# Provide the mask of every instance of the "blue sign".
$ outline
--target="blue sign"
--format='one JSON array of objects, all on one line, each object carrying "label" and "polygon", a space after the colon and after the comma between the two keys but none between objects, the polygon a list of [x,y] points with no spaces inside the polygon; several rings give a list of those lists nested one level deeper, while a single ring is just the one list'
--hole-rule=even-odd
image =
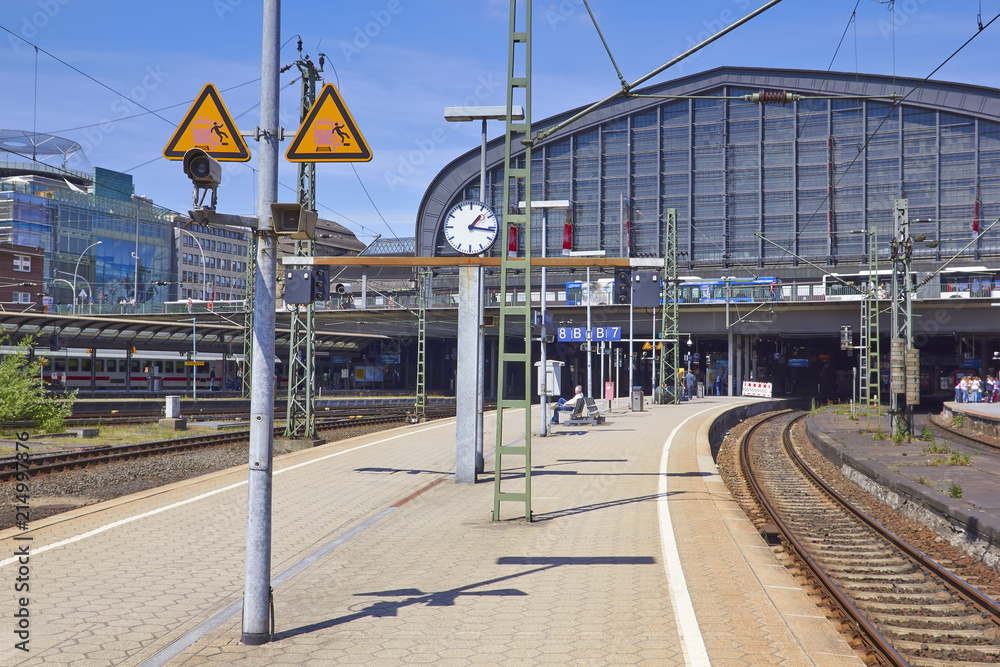
[{"label": "blue sign", "polygon": [[788,367],[809,367],[809,359],[788,359]]},{"label": "blue sign", "polygon": [[[584,327],[561,327],[557,329],[557,342],[585,342],[587,339],[587,329]],[[598,327],[591,330],[592,336],[591,340],[596,341],[621,341],[621,327]]]},{"label": "blue sign", "polygon": [[331,354],[330,359],[331,364],[347,364],[348,360],[346,356],[332,355]]},{"label": "blue sign", "polygon": [[400,354],[380,354],[380,364],[400,364]]}]

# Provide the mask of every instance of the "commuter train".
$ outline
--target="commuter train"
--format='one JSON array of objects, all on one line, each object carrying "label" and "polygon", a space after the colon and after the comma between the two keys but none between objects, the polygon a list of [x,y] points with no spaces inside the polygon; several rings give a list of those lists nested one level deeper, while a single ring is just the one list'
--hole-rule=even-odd
[{"label": "commuter train", "polygon": [[[34,353],[36,358],[44,358],[43,381],[51,388],[114,390],[126,390],[126,376],[130,376],[129,390],[179,391],[190,390],[192,376],[196,379],[198,389],[207,391],[212,383],[211,376],[214,370],[216,390],[238,390],[236,374],[241,365],[242,355],[227,359],[217,353],[197,353],[198,365],[188,365],[188,353],[138,351],[132,354],[130,363],[124,350],[98,350],[94,356],[86,348],[66,348],[56,351],[36,346]],[[14,348],[4,347],[0,352],[6,353]]]}]

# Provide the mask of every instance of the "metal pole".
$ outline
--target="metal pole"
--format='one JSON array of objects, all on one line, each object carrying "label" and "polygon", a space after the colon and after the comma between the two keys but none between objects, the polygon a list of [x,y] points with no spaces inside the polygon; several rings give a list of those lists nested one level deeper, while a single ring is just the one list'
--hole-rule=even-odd
[{"label": "metal pole", "polygon": [[730,304],[731,298],[730,280],[726,279],[726,324],[728,335],[727,364],[726,374],[727,396],[734,396],[733,381],[733,331],[730,322]]},{"label": "metal pole", "polygon": [[[77,315],[77,303],[79,298],[76,290],[77,286],[77,278],[79,265],[82,258],[90,248],[103,243],[102,241],[97,241],[84,249],[78,258],[74,272],[73,293],[73,314]],[[93,297],[93,291],[88,282],[88,287],[90,291],[90,296]]]},{"label": "metal pole", "polygon": [[593,398],[592,385],[592,356],[591,309],[591,280],[590,267],[587,267],[586,279],[587,283],[586,293],[587,297],[587,331],[586,335],[587,345],[587,363],[586,396]]},{"label": "metal pole", "polygon": [[[544,321],[546,310],[546,291],[547,287],[546,276],[546,267],[541,268],[541,290],[540,295],[542,322],[540,329],[541,333],[540,342],[540,362],[539,375],[540,379],[539,386],[543,388],[540,397],[540,436],[547,437],[549,417],[548,410],[548,389],[547,352],[545,338],[547,333]],[[546,258],[547,234],[547,217],[548,207],[542,210],[542,234],[541,257]]]},{"label": "metal pole", "polygon": [[136,308],[139,302],[138,295],[138,267],[139,257],[138,253],[139,237],[139,213],[138,204],[136,204],[136,226],[135,249],[133,254],[134,262],[134,285],[133,296]]},{"label": "metal pole", "polygon": [[633,308],[631,296],[629,302],[629,333],[628,364],[628,376],[629,380],[628,387],[626,391],[626,397],[631,407],[631,394],[634,383],[634,358],[633,343],[634,337],[633,330],[634,326],[633,319]]},{"label": "metal pole", "polygon": [[203,287],[203,296],[207,296],[207,283],[205,258],[204,251],[199,239],[190,232],[182,228],[181,231],[189,235],[198,245],[201,256],[202,263]]},{"label": "metal pole", "polygon": [[244,601],[241,644],[260,645],[270,641],[269,612],[271,541],[271,512],[275,368],[275,346],[276,238],[269,224],[270,208],[277,196],[279,83],[280,0],[263,0],[261,104],[257,215],[258,238],[255,281],[253,334],[248,494]]},{"label": "metal pole", "polygon": [[197,374],[198,366],[197,362],[196,335],[196,317],[192,317],[193,331],[192,341],[193,351],[192,361],[193,361],[192,369],[193,385],[193,400],[197,402]]},{"label": "metal pole", "polygon": [[[476,389],[476,407],[475,430],[476,461],[475,468],[477,475],[485,472],[483,421],[485,384],[485,338],[484,315],[485,300],[484,296],[485,288],[485,271],[483,267],[479,267],[479,292],[476,296],[478,307],[477,321],[478,325],[477,348],[478,367]],[[485,117],[482,121],[480,166],[480,202],[488,203],[486,193],[486,156],[487,134],[487,120]]]}]

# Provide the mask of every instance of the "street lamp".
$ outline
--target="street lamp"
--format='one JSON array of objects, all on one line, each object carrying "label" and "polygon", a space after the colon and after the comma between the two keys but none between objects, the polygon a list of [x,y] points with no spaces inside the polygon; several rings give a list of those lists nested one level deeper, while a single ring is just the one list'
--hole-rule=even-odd
[{"label": "street lamp", "polygon": [[[93,243],[85,248],[78,258],[74,272],[73,291],[73,314],[77,315],[77,302],[78,296],[76,291],[78,270],[80,262],[82,258],[90,248],[103,243],[103,241],[98,241]],[[91,295],[92,297],[92,290]]]},{"label": "street lamp", "polygon": [[207,298],[207,286],[206,267],[204,251],[199,239],[195,236],[185,229],[181,228],[180,231],[190,236],[194,239],[198,246],[201,254],[202,263],[203,289],[203,297]]},{"label": "street lamp", "polygon": [[[462,267],[460,275],[459,314],[460,328],[471,320],[476,323],[476,342],[472,354],[468,353],[468,345],[460,351],[458,382],[458,395],[464,396],[472,386],[473,405],[468,405],[463,397],[456,404],[457,426],[457,442],[473,440],[475,444],[474,466],[461,465],[469,462],[463,458],[456,462],[456,480],[460,483],[475,483],[477,474],[484,471],[482,414],[483,410],[484,343],[483,328],[483,268]],[[507,106],[464,106],[444,108],[444,119],[449,122],[466,122],[482,120],[482,134],[480,164],[480,201],[486,204],[486,164],[487,120],[507,120]],[[523,107],[515,106],[511,110],[511,120],[524,120]],[[546,411],[542,410],[543,430],[545,425]]]}]

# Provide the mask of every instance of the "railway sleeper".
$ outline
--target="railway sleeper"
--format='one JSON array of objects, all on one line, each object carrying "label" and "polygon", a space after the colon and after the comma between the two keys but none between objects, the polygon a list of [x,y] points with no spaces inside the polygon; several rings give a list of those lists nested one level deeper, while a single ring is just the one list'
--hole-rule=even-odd
[{"label": "railway sleeper", "polygon": [[877,578],[883,580],[891,576],[894,581],[906,581],[913,582],[926,580],[926,574],[911,563],[901,562],[891,563],[884,565],[879,565],[857,562],[840,564],[823,561],[822,566],[829,574],[837,574],[848,580],[864,579],[869,580]]},{"label": "railway sleeper", "polygon": [[974,625],[983,623],[983,617],[978,613],[971,613],[967,611],[963,614],[959,614],[946,616],[923,616],[915,617],[911,615],[907,615],[880,613],[869,613],[865,615],[871,622],[898,625],[917,622],[934,623],[965,624]]},{"label": "railway sleeper", "polygon": [[[948,602],[927,604],[921,606],[921,613],[930,619],[936,615],[946,616],[963,614],[974,608],[969,602],[952,600]],[[895,603],[883,602],[873,600],[865,602],[865,608],[873,613],[897,614],[904,611],[911,605]]]},{"label": "railway sleeper", "polygon": [[[956,645],[901,639],[894,643],[898,650],[909,652],[927,651],[939,651],[950,654],[956,651]],[[980,644],[973,646],[962,646],[961,648],[971,653],[977,652],[985,656],[1000,656],[1000,646],[985,644]],[[912,661],[911,664],[924,664],[956,665],[955,660],[940,662],[927,662],[928,658],[921,657]],[[967,662],[963,661],[960,665],[996,665],[996,661],[986,662]]]},{"label": "railway sleeper", "polygon": [[976,642],[972,648],[985,647],[994,647],[1000,656],[1000,646],[991,643],[996,639],[995,634],[990,632],[988,627],[972,628],[911,628],[898,626],[894,624],[887,624],[879,628],[880,632],[885,636],[894,640],[910,640],[919,641],[913,638],[918,637],[926,644],[930,640],[943,647],[968,646],[971,639]]},{"label": "railway sleeper", "polygon": [[[955,599],[947,590],[939,587],[936,591],[911,593],[895,590],[889,595],[883,591],[850,591],[850,595],[856,599],[865,601],[866,606],[869,601],[893,604],[897,606],[918,604],[923,605],[932,605],[936,602],[944,603]],[[893,598],[887,601],[883,598]]]}]

